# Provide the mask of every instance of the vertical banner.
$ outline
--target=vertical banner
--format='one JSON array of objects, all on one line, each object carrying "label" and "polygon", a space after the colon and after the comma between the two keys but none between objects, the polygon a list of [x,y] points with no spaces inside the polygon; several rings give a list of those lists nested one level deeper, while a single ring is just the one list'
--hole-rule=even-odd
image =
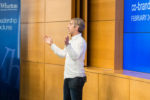
[{"label": "vertical banner", "polygon": [[0,100],[19,100],[19,96],[20,78],[20,0],[0,0]]}]

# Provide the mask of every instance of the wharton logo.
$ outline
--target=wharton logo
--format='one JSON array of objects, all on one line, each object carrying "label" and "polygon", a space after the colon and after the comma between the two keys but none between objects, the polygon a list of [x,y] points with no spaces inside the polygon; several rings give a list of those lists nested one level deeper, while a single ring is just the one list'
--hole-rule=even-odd
[{"label": "wharton logo", "polygon": [[16,4],[10,4],[4,3],[0,3],[0,11],[15,10],[19,9],[18,8],[18,5]]}]

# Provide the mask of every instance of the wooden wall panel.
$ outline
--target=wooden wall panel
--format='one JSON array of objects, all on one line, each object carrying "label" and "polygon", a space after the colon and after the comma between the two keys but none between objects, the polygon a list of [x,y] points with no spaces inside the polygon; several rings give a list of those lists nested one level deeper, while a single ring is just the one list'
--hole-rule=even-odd
[{"label": "wooden wall panel", "polygon": [[63,83],[64,77],[63,73],[64,69],[64,66],[52,65],[46,64],[45,67],[45,100],[63,100]]},{"label": "wooden wall panel", "polygon": [[[65,39],[65,35],[66,37],[68,33],[67,31],[67,27],[69,22],[57,22],[53,23],[47,23],[46,26],[46,33],[47,35],[52,37],[55,44],[59,47],[63,49],[65,45],[64,41]],[[46,63],[57,64],[64,65],[64,62],[65,58],[60,58],[59,56],[55,55],[53,51],[51,50],[50,46],[46,44],[45,47],[45,61]]]},{"label": "wooden wall panel", "polygon": [[89,0],[89,20],[95,21],[96,20],[114,20],[115,18],[115,0]]},{"label": "wooden wall panel", "polygon": [[[83,36],[87,43],[89,41],[87,40],[88,38],[88,0],[80,0],[80,17],[84,20],[85,24],[85,29],[82,34],[83,34]],[[87,66],[87,58],[88,60],[87,55],[87,50],[85,56],[85,62],[84,60],[85,66]],[[88,47],[88,43],[87,44],[87,49]]]},{"label": "wooden wall panel", "polygon": [[80,0],[81,4],[80,2],[81,5],[80,10],[80,15],[83,20],[87,22],[88,20],[88,9],[89,11],[88,6],[88,0]]},{"label": "wooden wall panel", "polygon": [[89,50],[88,55],[88,62],[89,64],[87,65],[93,66],[107,68],[112,68],[113,70],[114,66],[114,47],[115,35],[114,31],[115,33],[115,22],[113,21],[99,21],[97,22],[90,22],[89,25],[89,33],[88,44],[89,42],[88,48],[89,46],[88,52]]},{"label": "wooden wall panel", "polygon": [[87,46],[85,56],[84,65],[87,66],[87,58],[88,60],[87,55],[88,44],[87,35],[88,33],[87,28],[88,30],[87,25],[88,27],[87,21],[85,21],[85,29],[82,34],[83,37],[86,41]]},{"label": "wooden wall panel", "polygon": [[123,21],[124,19],[124,0],[116,0],[115,4],[116,2],[115,11],[116,9],[115,13],[115,17],[117,21]]},{"label": "wooden wall panel", "polygon": [[150,100],[150,83],[143,82],[141,81],[131,80],[130,83],[130,100]]},{"label": "wooden wall panel", "polygon": [[114,66],[115,68],[113,69],[122,70],[123,68],[123,21],[115,21],[115,55],[114,53],[115,57],[115,60],[114,63],[115,61]]},{"label": "wooden wall panel", "polygon": [[20,81],[20,99],[23,100],[44,100],[44,64],[37,63],[27,62],[21,62],[21,73],[20,78],[21,76]]},{"label": "wooden wall panel", "polygon": [[95,73],[86,72],[87,77],[87,81],[84,86],[83,91],[83,100],[98,100],[98,94],[99,96],[98,91],[98,75],[99,74]]},{"label": "wooden wall panel", "polygon": [[71,5],[71,0],[46,0],[46,22],[55,21],[64,21],[72,19],[71,18],[71,7],[72,3]]},{"label": "wooden wall panel", "polygon": [[98,100],[129,100],[129,79],[126,79],[118,77],[107,75],[100,75],[99,78],[99,92],[100,90],[99,95],[100,99]]},{"label": "wooden wall panel", "polygon": [[44,24],[37,23],[35,24],[22,24],[21,29],[21,59],[23,60],[35,62],[44,62],[44,38],[43,40],[44,34]]},{"label": "wooden wall panel", "polygon": [[116,7],[115,11],[116,9],[115,18],[116,18],[115,21],[115,69],[123,69],[123,28],[124,20],[123,22],[124,16],[124,0],[116,0]]},{"label": "wooden wall panel", "polygon": [[37,0],[39,1],[35,0],[21,0],[21,22],[23,23],[27,23],[31,22],[29,23],[34,22],[44,22],[44,14],[45,10],[44,12],[45,7],[44,9],[45,2],[44,1],[46,0]]}]

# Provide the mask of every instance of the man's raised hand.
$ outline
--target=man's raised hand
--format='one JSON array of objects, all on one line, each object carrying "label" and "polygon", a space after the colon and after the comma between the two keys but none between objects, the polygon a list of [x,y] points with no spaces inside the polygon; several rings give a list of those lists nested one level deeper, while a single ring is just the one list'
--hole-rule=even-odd
[{"label": "man's raised hand", "polygon": [[44,35],[44,39],[47,44],[52,45],[53,43],[53,39],[51,37],[45,36]]}]

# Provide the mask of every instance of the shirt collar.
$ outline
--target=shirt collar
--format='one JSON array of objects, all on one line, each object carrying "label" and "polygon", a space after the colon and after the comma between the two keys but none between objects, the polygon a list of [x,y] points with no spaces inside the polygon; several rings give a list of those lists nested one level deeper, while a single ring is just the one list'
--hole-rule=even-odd
[{"label": "shirt collar", "polygon": [[81,37],[81,33],[79,34],[78,34],[72,37],[73,40],[79,38],[77,37]]}]

